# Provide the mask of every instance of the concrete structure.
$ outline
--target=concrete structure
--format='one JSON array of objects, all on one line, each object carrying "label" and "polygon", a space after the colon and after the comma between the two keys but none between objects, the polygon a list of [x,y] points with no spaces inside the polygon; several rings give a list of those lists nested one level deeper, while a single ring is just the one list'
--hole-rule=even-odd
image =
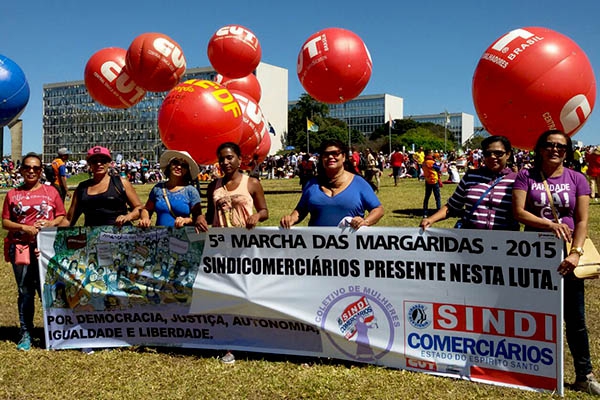
[{"label": "concrete structure", "polygon": [[20,118],[16,120],[11,122],[9,126],[10,131],[11,143],[11,158],[16,164],[17,160],[22,160],[23,152],[22,140],[23,138],[23,122]]},{"label": "concrete structure", "polygon": [[[101,145],[110,149],[115,157],[121,155],[123,159],[138,159],[142,156],[152,161],[157,161],[164,148],[160,139],[157,122],[157,113],[167,92],[148,92],[142,101],[129,109],[112,109],[96,103],[89,95],[83,81],[46,84],[43,88],[43,162],[50,162],[55,156],[59,147],[67,147],[72,153],[71,159],[76,160],[85,158],[86,150],[95,145]],[[261,108],[264,114],[275,130],[276,136],[272,137],[271,153],[282,148],[281,136],[287,129],[288,73],[285,69],[260,62],[255,72],[262,88]],[[214,80],[216,73],[211,67],[188,69],[182,80],[195,79]]]}]

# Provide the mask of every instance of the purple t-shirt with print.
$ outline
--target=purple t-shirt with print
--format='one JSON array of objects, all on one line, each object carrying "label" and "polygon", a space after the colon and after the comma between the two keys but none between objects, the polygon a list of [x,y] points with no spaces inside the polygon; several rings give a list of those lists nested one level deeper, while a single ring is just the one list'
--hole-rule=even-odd
[{"label": "purple t-shirt with print", "polygon": [[[571,169],[565,168],[562,175],[557,177],[548,178],[547,181],[559,219],[563,223],[574,229],[574,211],[577,197],[584,196],[589,196],[591,191],[588,183],[584,175]],[[549,220],[554,221],[554,218],[543,181],[539,172],[534,169],[523,169],[518,173],[513,186],[513,190],[522,190],[527,192],[525,209],[536,216]],[[536,230],[531,228],[525,227],[525,230]]]}]

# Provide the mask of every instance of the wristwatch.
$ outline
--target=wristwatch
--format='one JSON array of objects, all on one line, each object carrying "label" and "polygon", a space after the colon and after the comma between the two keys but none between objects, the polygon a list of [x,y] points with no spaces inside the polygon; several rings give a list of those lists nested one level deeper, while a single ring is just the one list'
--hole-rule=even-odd
[{"label": "wristwatch", "polygon": [[584,252],[583,248],[581,247],[573,247],[575,248],[571,248],[570,252],[569,250],[569,255],[574,254],[578,254],[579,256],[583,256]]}]

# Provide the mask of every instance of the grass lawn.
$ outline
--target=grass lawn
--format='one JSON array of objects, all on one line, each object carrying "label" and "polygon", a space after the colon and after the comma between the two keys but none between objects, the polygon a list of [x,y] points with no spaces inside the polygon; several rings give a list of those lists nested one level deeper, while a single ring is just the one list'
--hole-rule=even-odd
[{"label": "grass lawn", "polygon": [[[3,359],[0,363],[0,399],[192,399],[234,398],[239,399],[490,399],[520,398],[524,400],[552,398],[552,394],[543,394],[430,376],[423,374],[326,359],[312,359],[288,356],[236,352],[237,362],[232,365],[222,365],[217,358],[225,352],[198,350],[139,348],[97,352],[89,356],[78,351],[47,351],[41,348],[42,327],[34,331],[36,348],[26,353],[15,350],[18,337],[17,293],[11,266],[2,261],[0,266],[0,350]],[[403,180],[396,188],[386,172],[379,195],[386,212],[378,226],[417,227],[422,215],[423,184],[414,180]],[[263,180],[270,216],[263,226],[277,225],[280,217],[292,211],[300,196],[298,179],[288,180]],[[588,281],[586,296],[592,360],[596,365],[600,365],[600,318],[599,281]],[[600,203],[592,203],[590,207],[590,237],[600,246]],[[568,383],[574,379],[570,356],[566,350],[565,379]],[[135,185],[140,197],[145,202],[152,185]],[[444,185],[441,192],[444,202],[452,192],[456,185]],[[37,326],[43,326],[39,302],[35,321]],[[583,398],[587,396],[566,390],[566,398]],[[444,221],[436,227],[452,227],[455,221]],[[82,176],[71,178],[70,184],[76,185]]]}]

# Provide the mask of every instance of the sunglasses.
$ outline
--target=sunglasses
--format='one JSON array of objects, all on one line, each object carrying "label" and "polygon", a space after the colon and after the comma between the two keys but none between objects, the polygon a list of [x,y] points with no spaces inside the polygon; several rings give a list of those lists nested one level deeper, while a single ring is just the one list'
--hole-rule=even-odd
[{"label": "sunglasses", "polygon": [[170,163],[171,166],[185,168],[185,169],[189,169],[189,165],[187,162],[177,159],[173,159]]},{"label": "sunglasses", "polygon": [[550,142],[545,142],[541,147],[547,150],[552,150],[556,148],[559,152],[563,152],[567,150],[568,146],[567,144],[558,143]]},{"label": "sunglasses", "polygon": [[496,158],[500,158],[507,154],[507,152],[506,151],[496,150],[487,150],[483,152],[484,157],[489,157],[493,156]]},{"label": "sunglasses", "polygon": [[22,165],[21,168],[21,170],[26,171],[32,170],[36,173],[38,173],[42,171],[42,167],[40,166]]},{"label": "sunglasses", "polygon": [[332,156],[336,158],[339,157],[342,153],[342,152],[338,150],[336,151],[327,151],[323,152],[323,158],[327,158],[330,156]]},{"label": "sunglasses", "polygon": [[106,157],[93,157],[88,160],[89,164],[100,164],[98,163],[104,164],[108,163],[112,160],[110,158]]}]

